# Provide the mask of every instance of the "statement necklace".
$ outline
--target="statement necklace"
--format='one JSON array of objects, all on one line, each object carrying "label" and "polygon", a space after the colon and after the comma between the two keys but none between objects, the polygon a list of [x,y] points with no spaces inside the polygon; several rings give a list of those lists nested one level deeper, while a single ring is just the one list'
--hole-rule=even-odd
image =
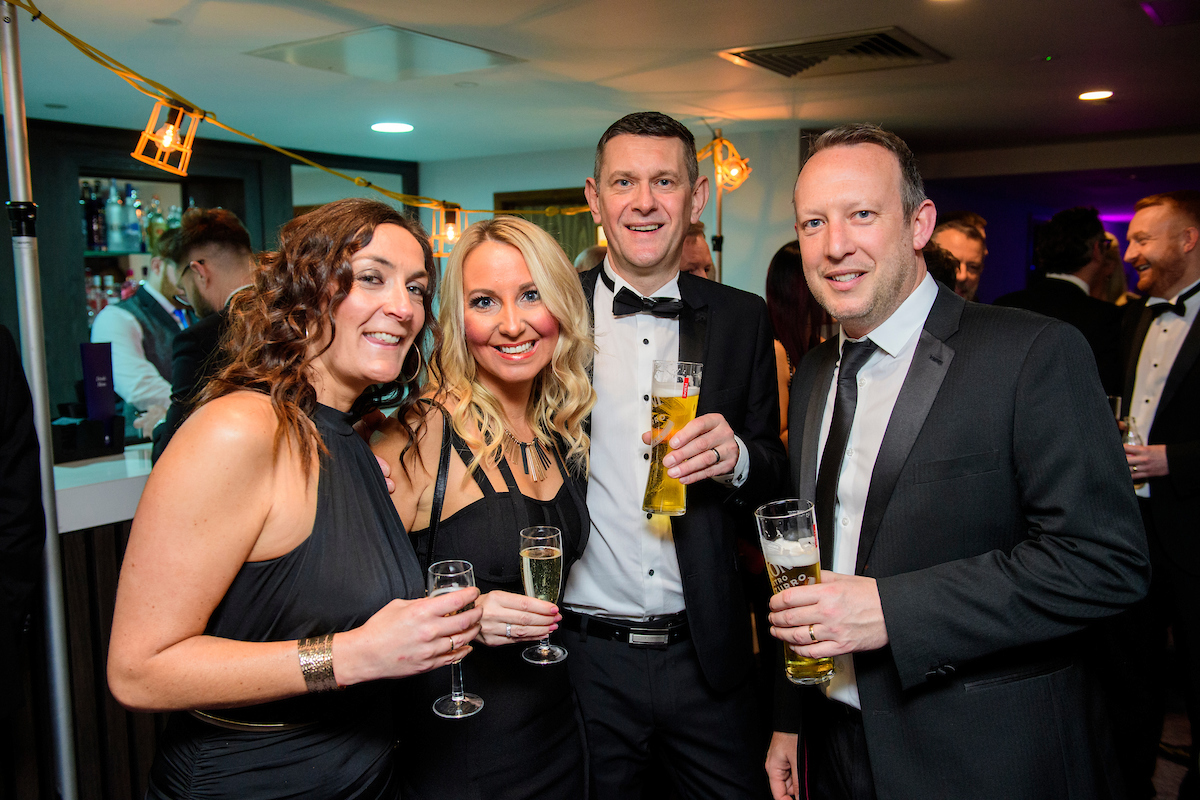
[{"label": "statement necklace", "polygon": [[538,482],[544,480],[548,469],[552,463],[550,458],[536,438],[529,442],[522,442],[516,439],[509,431],[505,429],[501,447],[503,454],[511,463],[515,463],[519,451],[522,468],[527,477],[531,475],[534,482]]}]

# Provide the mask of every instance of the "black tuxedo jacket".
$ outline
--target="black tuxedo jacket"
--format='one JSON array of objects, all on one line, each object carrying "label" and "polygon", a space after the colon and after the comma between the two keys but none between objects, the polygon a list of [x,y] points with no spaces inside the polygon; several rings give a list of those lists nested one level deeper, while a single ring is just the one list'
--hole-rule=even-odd
[{"label": "black tuxedo jacket", "polygon": [[188,414],[201,391],[225,364],[220,352],[220,340],[228,325],[228,306],[220,311],[202,318],[177,334],[173,343],[171,379],[172,383],[171,403],[163,422],[155,428],[152,461],[156,462]]},{"label": "black tuxedo jacket", "polygon": [[1119,354],[1119,342],[1123,310],[1116,305],[1091,297],[1076,285],[1061,279],[1046,278],[1029,288],[1004,295],[995,301],[994,305],[1021,308],[1062,320],[1078,328],[1088,342],[1095,357],[1102,384],[1107,394],[1116,395],[1122,391],[1122,372]]},{"label": "black tuxedo jacket", "polygon": [[[1095,709],[1073,636],[1091,621],[1113,614],[1145,595],[1149,574],[1145,539],[1119,439],[1085,342],[1076,329],[1041,315],[966,302],[940,287],[893,411],[873,470],[861,531],[856,573],[876,578],[890,644],[880,650],[855,654],[854,661],[872,770],[879,799],[1022,800],[1107,797],[1113,781],[1098,753],[1107,745],[1091,719]],[[833,338],[807,354],[795,374],[789,411],[792,480],[800,498],[814,497],[821,421],[839,350]],[[804,710],[818,707],[811,690],[802,690],[801,735],[806,747],[821,747],[821,731],[805,725]],[[833,553],[831,532],[819,532],[824,567]]]},{"label": "black tuxedo jacket", "polygon": [[23,692],[17,643],[34,600],[35,590],[40,584],[45,525],[42,503],[39,446],[34,424],[33,405],[17,348],[8,329],[0,325],[0,652],[5,656],[0,664],[0,721],[19,704]]},{"label": "black tuxedo jacket", "polygon": [[[738,574],[735,537],[757,504],[779,497],[786,471],[786,454],[779,438],[779,407],[773,344],[764,300],[752,294],[687,274],[679,274],[678,286],[685,307],[679,318],[680,359],[704,363],[704,380],[696,414],[720,413],[747,448],[749,459],[748,480],[735,491],[709,479],[689,486],[687,514],[672,518],[672,528],[681,574],[690,630],[704,675],[712,688],[724,692],[740,684],[753,664],[749,616]],[[581,275],[585,294],[591,307],[601,265]]]},{"label": "black tuxedo jacket", "polygon": [[[1150,505],[1157,536],[1168,556],[1179,565],[1195,574],[1200,572],[1200,325],[1193,323],[1172,365],[1150,431],[1141,431],[1148,444],[1166,444],[1169,475],[1150,479]],[[1143,300],[1127,305],[1122,328],[1122,347],[1125,381],[1123,395],[1126,408],[1132,398],[1138,360],[1151,321]]]}]

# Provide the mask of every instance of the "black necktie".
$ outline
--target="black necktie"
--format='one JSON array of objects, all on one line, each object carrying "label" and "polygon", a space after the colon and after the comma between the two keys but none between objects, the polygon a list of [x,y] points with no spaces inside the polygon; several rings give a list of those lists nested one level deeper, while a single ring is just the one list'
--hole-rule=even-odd
[{"label": "black necktie", "polygon": [[681,300],[673,298],[660,297],[656,298],[643,298],[626,287],[622,287],[614,296],[613,307],[614,316],[633,314],[645,311],[657,317],[664,318],[677,319],[683,307]]},{"label": "black necktie", "polygon": [[816,509],[818,533],[830,537],[834,534],[833,522],[839,476],[857,403],[857,374],[878,346],[868,339],[858,342],[847,340],[843,346],[837,381],[837,388],[832,419],[825,447],[821,458],[816,489]]},{"label": "black necktie", "polygon": [[1150,312],[1152,320],[1166,313],[1171,312],[1175,313],[1182,317],[1186,315],[1186,308],[1185,301],[1200,291],[1200,284],[1197,284],[1187,291],[1180,295],[1174,304],[1169,302],[1147,305],[1146,308]]}]

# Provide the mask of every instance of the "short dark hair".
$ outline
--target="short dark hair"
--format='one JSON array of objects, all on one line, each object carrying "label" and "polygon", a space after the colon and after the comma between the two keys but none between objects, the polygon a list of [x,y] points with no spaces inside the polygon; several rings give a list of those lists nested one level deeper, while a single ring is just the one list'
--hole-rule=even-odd
[{"label": "short dark hair", "polygon": [[986,230],[987,220],[978,213],[966,210],[956,210],[946,213],[939,213],[939,223],[943,223],[955,221],[964,223],[979,230],[986,237]]},{"label": "short dark hair", "polygon": [[1194,190],[1178,190],[1149,196],[1138,201],[1135,205],[1135,211],[1158,205],[1170,205],[1189,219],[1191,225],[1200,226],[1200,191]]},{"label": "short dark hair", "polygon": [[952,291],[956,289],[956,278],[959,262],[951,253],[935,244],[931,238],[922,250],[927,271],[937,281]]},{"label": "short dark hair", "polygon": [[706,237],[706,229],[705,224],[700,220],[689,225],[685,238],[685,239],[689,238],[698,237],[702,239]]},{"label": "short dark hair", "polygon": [[253,250],[249,233],[235,214],[227,209],[218,208],[190,208],[183,214],[177,237],[169,252],[163,252],[164,256],[179,264],[183,264],[188,253],[194,248],[212,244],[224,246],[240,253],[251,254]]},{"label": "short dark hair", "polygon": [[805,163],[820,151],[835,147],[862,144],[873,144],[884,148],[896,157],[901,173],[901,191],[902,207],[906,216],[911,218],[926,199],[923,183],[915,157],[905,142],[895,134],[876,125],[867,123],[851,123],[828,130],[812,142],[805,159]]},{"label": "short dark hair", "polygon": [[968,238],[983,243],[985,242],[983,233],[976,227],[960,219],[953,219],[948,221],[939,221],[931,235],[931,239],[935,238],[940,232],[948,230],[953,230],[961,233]]},{"label": "short dark hair", "polygon": [[594,166],[594,179],[599,182],[601,173],[604,149],[608,141],[619,135],[628,135],[678,139],[684,144],[684,159],[690,184],[694,186],[699,176],[699,171],[694,137],[688,129],[676,120],[659,112],[647,111],[629,114],[613,123],[601,137],[597,145]]},{"label": "short dark hair", "polygon": [[1058,212],[1038,231],[1035,249],[1035,263],[1043,272],[1072,274],[1084,267],[1091,261],[1096,244],[1105,238],[1105,232],[1097,210],[1092,207],[1075,207]]}]

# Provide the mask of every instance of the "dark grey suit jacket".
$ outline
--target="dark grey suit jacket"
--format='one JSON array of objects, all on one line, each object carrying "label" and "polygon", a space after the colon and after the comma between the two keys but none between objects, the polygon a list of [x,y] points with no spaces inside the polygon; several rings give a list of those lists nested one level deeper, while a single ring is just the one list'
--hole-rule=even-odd
[{"label": "dark grey suit jacket", "polygon": [[[746,446],[749,458],[749,480],[735,491],[709,479],[688,487],[688,513],[671,520],[691,633],[705,679],[717,691],[728,691],[745,679],[753,662],[748,610],[740,584],[736,554],[736,534],[756,505],[779,496],[786,473],[786,454],[779,438],[779,406],[773,344],[764,301],[755,295],[687,274],[680,274],[678,283],[685,310],[680,316],[680,359],[704,363],[704,380],[696,414],[720,413]],[[590,307],[601,265],[580,276]]]},{"label": "dark grey suit jacket", "polygon": [[[880,800],[1094,798],[1110,796],[1114,778],[1099,755],[1108,744],[1093,721],[1094,707],[1072,634],[1136,601],[1147,592],[1149,573],[1145,540],[1119,440],[1088,346],[1075,327],[1032,313],[968,303],[940,287],[894,409],[875,465],[862,524],[856,573],[876,578],[890,645],[853,656],[871,765]],[[838,352],[835,338],[808,353],[794,377],[789,416],[793,484],[801,497],[814,497],[820,426]],[[800,718],[804,745],[821,747],[821,735]],[[823,561],[833,554],[830,532],[821,532]]]}]

